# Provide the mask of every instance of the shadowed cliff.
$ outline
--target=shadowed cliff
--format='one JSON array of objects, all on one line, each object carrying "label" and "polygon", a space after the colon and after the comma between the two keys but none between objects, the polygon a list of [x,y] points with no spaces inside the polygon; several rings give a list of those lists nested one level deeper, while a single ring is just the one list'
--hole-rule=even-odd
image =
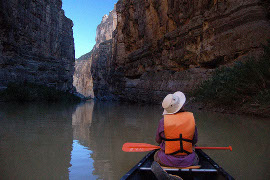
[{"label": "shadowed cliff", "polygon": [[65,16],[64,12],[62,9],[62,0],[48,1],[25,0],[21,1],[13,0],[6,1],[4,0],[0,0],[0,70],[0,89],[5,89],[9,83],[21,83],[25,82],[48,86],[60,90],[67,91],[73,89],[72,82],[73,78],[75,54],[74,49],[73,28],[73,22]]}]

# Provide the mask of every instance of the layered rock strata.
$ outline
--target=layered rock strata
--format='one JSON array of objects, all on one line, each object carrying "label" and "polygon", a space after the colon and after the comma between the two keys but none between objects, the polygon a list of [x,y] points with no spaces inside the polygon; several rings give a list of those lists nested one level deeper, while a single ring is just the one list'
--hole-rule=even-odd
[{"label": "layered rock strata", "polygon": [[86,98],[92,98],[94,97],[93,88],[93,79],[91,73],[91,62],[88,58],[88,60],[76,60],[75,65],[75,69],[73,77],[73,85],[76,89],[79,94]]},{"label": "layered rock strata", "polygon": [[100,43],[104,42],[104,41],[112,39],[112,33],[116,28],[117,23],[117,19],[116,10],[114,9],[108,14],[110,15],[104,15],[101,22],[98,26],[96,30],[96,41],[95,48],[98,48]]},{"label": "layered rock strata", "polygon": [[111,82],[110,73],[112,68],[111,64],[112,60],[112,33],[116,27],[116,12],[114,8],[108,15],[103,16],[101,23],[98,26],[96,32],[96,43],[91,52],[88,53],[77,59],[75,63],[75,70],[73,84],[76,88],[77,92],[86,97],[87,98],[93,98],[95,97],[101,99],[113,99],[114,97],[110,91],[113,89],[108,86],[110,80]]},{"label": "layered rock strata", "polygon": [[55,87],[60,90],[71,90],[73,87],[72,83],[73,79],[75,54],[74,49],[73,28],[73,22],[65,16],[64,12],[62,9],[62,0],[49,0],[44,1],[28,0],[19,1],[15,0],[3,1],[5,0],[0,0],[0,68],[0,87],[6,87],[9,82],[27,82]]},{"label": "layered rock strata", "polygon": [[[262,44],[266,43],[267,39],[270,39],[269,2],[264,0],[256,0],[252,1],[246,0],[192,0],[188,1],[184,0],[133,0],[127,1],[123,0],[119,0],[116,6],[117,17],[111,18],[108,16],[103,16],[103,22],[97,29],[97,44],[89,61],[91,61],[91,75],[93,79],[93,90],[96,98],[101,99],[118,99],[132,101],[151,102],[160,103],[166,94],[174,92],[179,90],[185,93],[189,93],[203,81],[212,76],[212,72],[218,67],[231,65],[235,62],[245,60],[246,57],[254,56],[258,57],[263,53]],[[117,23],[110,21],[110,23],[104,24],[108,19],[117,20]],[[116,29],[110,28],[116,24]]]},{"label": "layered rock strata", "polygon": [[119,99],[119,96],[122,95],[122,89],[124,88],[124,84],[125,82],[123,73],[116,71],[116,66],[114,62],[112,60],[112,40],[108,40],[101,43],[100,44],[98,49],[93,53],[92,62],[91,72],[93,79],[93,89],[95,96],[96,99],[103,100],[115,100]]},{"label": "layered rock strata", "polygon": [[188,1],[184,0],[130,0],[132,1],[119,0],[116,6],[117,16],[117,26],[113,38],[113,61],[115,64],[115,70],[123,73],[125,81],[122,89],[118,89],[120,98],[134,101],[161,102],[162,98],[168,93],[180,90],[186,93],[190,92],[204,80],[210,77],[212,70],[224,65],[229,65],[236,61],[242,60],[246,57],[253,56],[258,57],[262,52],[262,48],[261,44],[265,44],[270,37],[269,4],[267,1],[257,0],[252,1],[246,0],[192,0]]}]

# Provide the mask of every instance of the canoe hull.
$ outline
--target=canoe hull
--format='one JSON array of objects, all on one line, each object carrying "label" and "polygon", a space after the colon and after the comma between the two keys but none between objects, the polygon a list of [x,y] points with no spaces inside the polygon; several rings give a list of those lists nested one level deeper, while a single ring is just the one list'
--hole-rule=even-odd
[{"label": "canoe hull", "polygon": [[[201,150],[196,150],[197,155],[199,156],[201,168],[199,169],[170,169],[172,168],[164,169],[170,174],[171,174],[179,176],[185,180],[194,180],[192,179],[201,180],[219,180],[226,179],[231,180],[235,179],[231,176],[225,171],[206,154]],[[120,179],[123,180],[138,180],[142,179],[153,180],[157,180],[157,179],[151,170],[151,165],[153,161],[153,158],[155,151],[152,151],[149,153],[135,166],[126,174]]]}]

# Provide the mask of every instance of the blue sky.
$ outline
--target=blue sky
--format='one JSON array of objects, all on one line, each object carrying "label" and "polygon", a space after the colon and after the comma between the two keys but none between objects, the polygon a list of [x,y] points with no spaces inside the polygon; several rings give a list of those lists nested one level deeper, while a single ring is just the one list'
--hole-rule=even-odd
[{"label": "blue sky", "polygon": [[97,26],[99,25],[104,15],[109,13],[114,8],[114,4],[116,4],[118,0],[62,0],[63,4],[62,7],[65,11],[65,15],[72,20],[74,25],[73,28],[73,32],[75,47],[75,57],[78,58],[82,55],[91,51],[95,43],[96,31]]}]

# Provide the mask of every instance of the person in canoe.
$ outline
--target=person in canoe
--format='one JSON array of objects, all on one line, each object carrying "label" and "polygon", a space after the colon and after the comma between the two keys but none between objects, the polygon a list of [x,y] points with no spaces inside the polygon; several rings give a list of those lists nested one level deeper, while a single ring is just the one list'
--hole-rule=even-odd
[{"label": "person in canoe", "polygon": [[198,138],[197,130],[193,113],[185,111],[183,107],[186,100],[185,96],[182,92],[178,91],[173,94],[168,94],[164,99],[162,103],[162,107],[164,108],[163,117],[159,122],[158,128],[156,134],[156,142],[160,145],[161,149],[154,154],[154,160],[162,166],[183,168],[184,167],[195,166],[199,164],[199,159],[195,151],[195,147],[194,147],[197,142]]}]

